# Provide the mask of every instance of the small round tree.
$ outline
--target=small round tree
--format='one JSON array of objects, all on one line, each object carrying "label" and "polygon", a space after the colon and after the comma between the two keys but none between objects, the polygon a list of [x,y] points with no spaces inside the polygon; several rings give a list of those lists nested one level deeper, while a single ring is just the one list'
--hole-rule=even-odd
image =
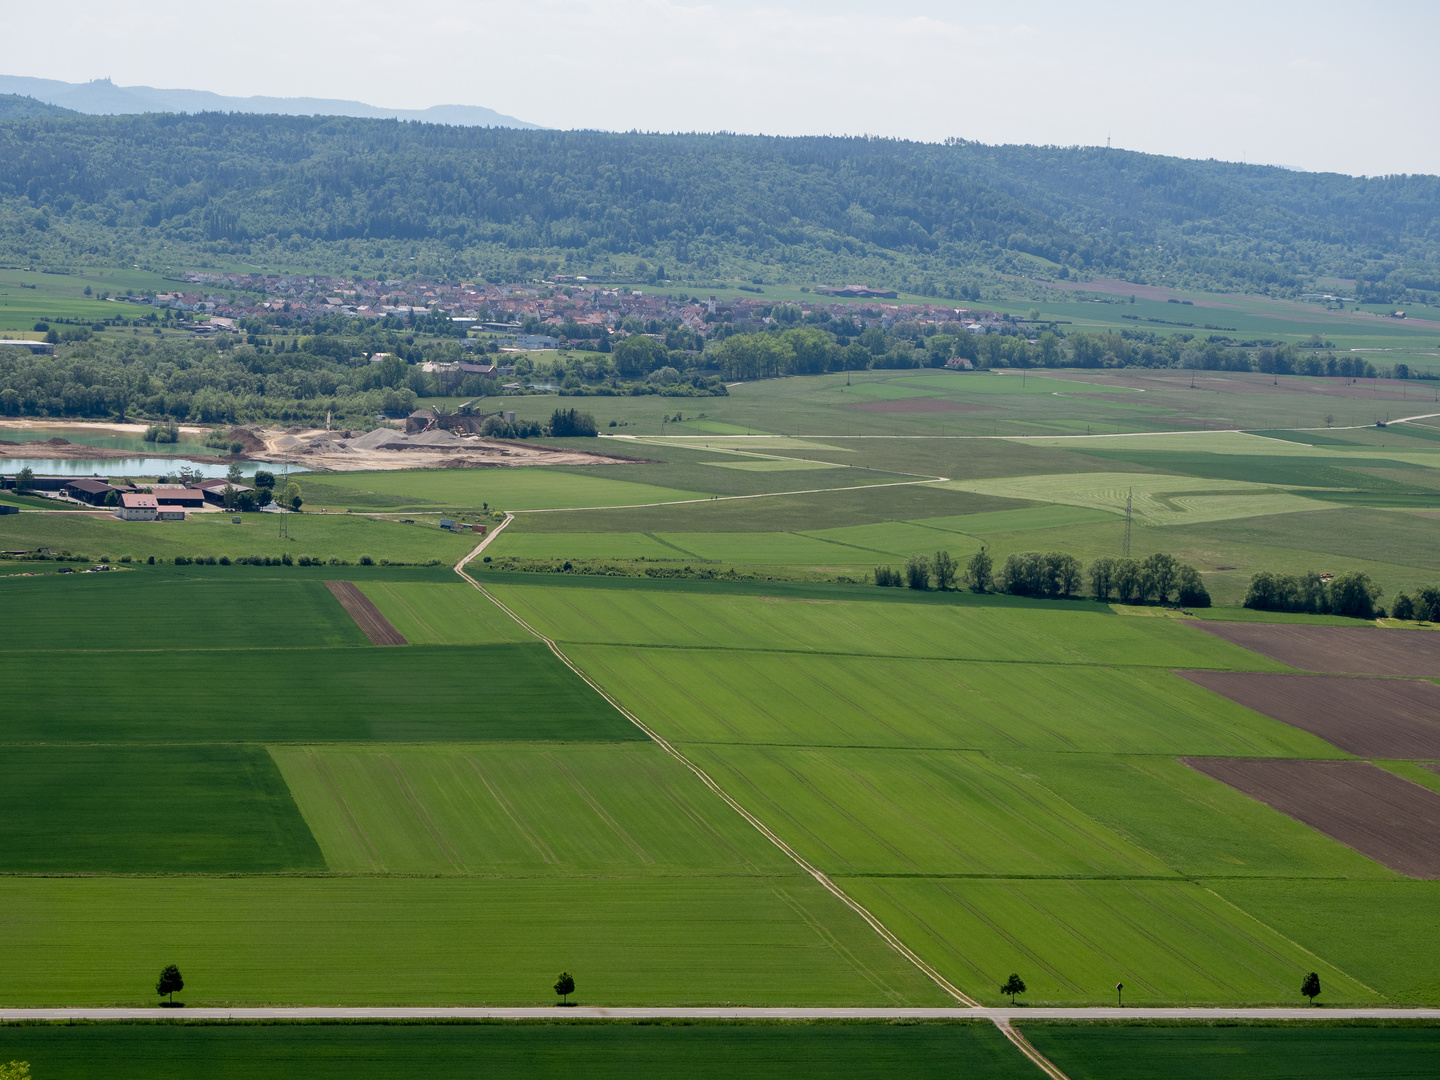
[{"label": "small round tree", "polygon": [[557,994],[562,996],[563,1004],[568,1004],[568,994],[575,991],[575,981],[572,975],[567,971],[561,971],[554,986],[554,990]]},{"label": "small round tree", "polygon": [[1302,995],[1306,996],[1310,999],[1310,1003],[1313,1007],[1315,997],[1319,995],[1322,991],[1318,973],[1312,971],[1305,978],[1302,984],[1301,991]]},{"label": "small round tree", "polygon": [[161,996],[168,996],[170,1002],[173,1003],[173,993],[183,990],[184,982],[180,971],[176,965],[170,964],[163,969],[156,984],[156,993]]},{"label": "small round tree", "polygon": [[1015,995],[1025,993],[1027,988],[1024,982],[1017,973],[1012,973],[1007,981],[1000,989],[1001,994],[1009,994],[1012,999],[1012,1005],[1015,1005]]}]

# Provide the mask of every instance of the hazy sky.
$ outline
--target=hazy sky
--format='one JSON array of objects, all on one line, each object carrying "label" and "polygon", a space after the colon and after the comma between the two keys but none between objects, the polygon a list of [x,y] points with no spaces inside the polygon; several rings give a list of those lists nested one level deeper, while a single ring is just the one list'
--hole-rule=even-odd
[{"label": "hazy sky", "polygon": [[335,96],[401,109],[449,103],[483,105],[545,126],[615,129],[877,134],[927,140],[956,136],[984,141],[1114,145],[1144,151],[1364,173],[1440,172],[1436,42],[1440,40],[1440,5],[1433,0],[1148,2],[981,3],[933,0],[711,0],[405,0],[214,4],[153,0],[135,4],[73,0],[61,7],[24,0],[0,0],[0,30],[7,41],[37,46],[8,49],[0,70],[7,74],[211,90],[228,95]]}]

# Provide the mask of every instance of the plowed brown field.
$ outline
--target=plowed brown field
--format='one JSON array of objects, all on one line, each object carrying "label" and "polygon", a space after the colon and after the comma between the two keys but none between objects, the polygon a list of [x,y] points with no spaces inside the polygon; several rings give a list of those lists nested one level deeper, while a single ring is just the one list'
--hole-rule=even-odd
[{"label": "plowed brown field", "polygon": [[327,587],[373,644],[383,646],[404,646],[408,641],[393,627],[368,597],[363,594],[351,581],[326,581]]},{"label": "plowed brown field", "polygon": [[1424,677],[1440,677],[1440,633],[1426,631],[1333,626],[1208,622],[1197,620],[1191,624],[1204,631],[1293,667],[1310,671],[1353,674]]},{"label": "plowed brown field", "polygon": [[1181,671],[1184,678],[1265,715],[1310,732],[1356,756],[1376,758],[1440,758],[1440,686],[1425,680],[1317,675],[1266,674],[1216,671]]},{"label": "plowed brown field", "polygon": [[1413,878],[1440,879],[1440,795],[1367,762],[1268,759],[1184,758],[1187,765],[1225,783],[1331,837],[1390,868]]}]

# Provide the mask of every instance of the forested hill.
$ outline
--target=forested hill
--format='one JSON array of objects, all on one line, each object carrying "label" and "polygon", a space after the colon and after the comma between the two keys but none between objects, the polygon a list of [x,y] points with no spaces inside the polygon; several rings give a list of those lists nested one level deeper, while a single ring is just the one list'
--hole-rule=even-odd
[{"label": "forested hill", "polygon": [[1399,300],[1415,290],[1440,291],[1440,177],[1362,178],[1161,157],[1107,149],[915,143],[867,138],[786,138],[482,129],[358,119],[199,114],[0,120],[0,258],[34,263],[232,261],[393,274],[532,276],[538,264],[575,273],[636,272],[639,261],[674,281],[861,282],[959,298],[1003,272],[1053,278],[1098,275],[1177,285],[1297,291],[1321,277],[1359,278],[1368,297]]}]

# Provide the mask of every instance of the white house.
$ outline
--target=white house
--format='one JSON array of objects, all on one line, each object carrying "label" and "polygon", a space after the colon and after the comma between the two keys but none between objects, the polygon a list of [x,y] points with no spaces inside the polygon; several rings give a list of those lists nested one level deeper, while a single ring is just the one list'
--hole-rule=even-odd
[{"label": "white house", "polygon": [[114,508],[114,515],[122,520],[139,521],[152,521],[158,518],[158,503],[156,497],[150,494],[135,494],[125,493],[120,495],[120,504]]}]

